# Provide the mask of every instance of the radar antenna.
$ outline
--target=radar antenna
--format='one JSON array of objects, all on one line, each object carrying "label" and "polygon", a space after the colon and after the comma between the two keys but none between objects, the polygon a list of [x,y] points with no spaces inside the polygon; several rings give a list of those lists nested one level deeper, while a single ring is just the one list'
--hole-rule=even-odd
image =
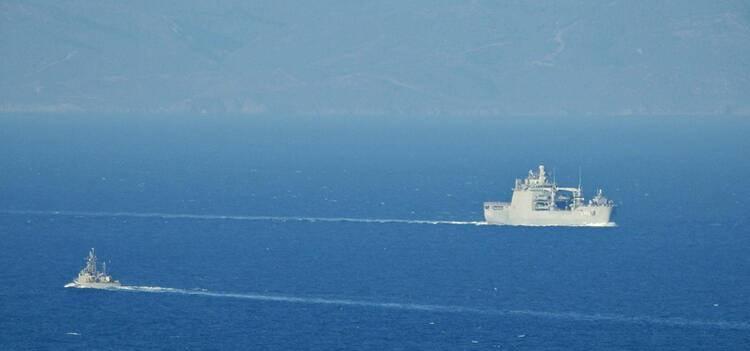
[{"label": "radar antenna", "polygon": [[553,167],[553,173],[552,171],[553,179],[553,184],[556,185],[556,167]]}]

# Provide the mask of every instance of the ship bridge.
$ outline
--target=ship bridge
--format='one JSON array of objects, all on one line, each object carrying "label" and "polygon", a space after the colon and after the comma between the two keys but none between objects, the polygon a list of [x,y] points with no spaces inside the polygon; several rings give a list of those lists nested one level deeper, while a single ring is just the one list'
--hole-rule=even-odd
[{"label": "ship bridge", "polygon": [[[516,179],[516,185],[513,192],[526,193],[530,193],[530,198],[533,211],[552,211],[560,209],[573,209],[582,205],[584,201],[580,185],[578,188],[568,187],[557,187],[557,183],[549,181],[544,165],[539,165],[537,173],[530,169],[527,177],[524,180]],[[570,193],[570,195],[558,194],[559,192]]]}]

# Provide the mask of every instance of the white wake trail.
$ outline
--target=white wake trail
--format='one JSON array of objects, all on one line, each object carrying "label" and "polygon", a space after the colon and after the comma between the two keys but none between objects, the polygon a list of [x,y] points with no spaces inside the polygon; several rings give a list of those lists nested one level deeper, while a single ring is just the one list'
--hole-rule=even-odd
[{"label": "white wake trail", "polygon": [[299,222],[340,222],[363,223],[376,223],[385,224],[389,223],[404,224],[432,224],[455,225],[484,225],[488,223],[481,221],[426,220],[414,219],[378,219],[362,218],[340,217],[308,217],[286,216],[252,216],[236,215],[182,214],[151,212],[146,213],[136,212],[103,212],[81,211],[46,211],[24,210],[7,210],[0,213],[22,215],[46,215],[61,216],[84,217],[123,217],[146,218],[177,219],[223,220],[262,221]]},{"label": "white wake trail", "polygon": [[120,286],[116,287],[103,288],[103,290],[154,293],[162,293],[251,300],[290,303],[330,305],[362,307],[441,313],[477,314],[499,316],[514,316],[571,321],[594,322],[604,322],[655,325],[674,327],[684,327],[750,331],[750,322],[738,321],[706,320],[698,320],[675,317],[670,318],[643,316],[630,316],[615,314],[596,314],[572,312],[559,312],[524,310],[507,310],[449,305],[442,305],[367,301],[361,300],[287,296],[244,293],[230,293],[214,292],[201,289],[187,289],[141,286]]}]

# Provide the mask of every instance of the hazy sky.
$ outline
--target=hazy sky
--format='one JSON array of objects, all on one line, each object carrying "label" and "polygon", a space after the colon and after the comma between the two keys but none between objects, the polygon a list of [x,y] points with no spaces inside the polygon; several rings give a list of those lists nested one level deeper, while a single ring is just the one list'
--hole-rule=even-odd
[{"label": "hazy sky", "polygon": [[194,1],[22,1],[0,1],[0,112],[169,113],[410,116],[647,115],[750,115],[750,4],[746,1],[417,1]]}]

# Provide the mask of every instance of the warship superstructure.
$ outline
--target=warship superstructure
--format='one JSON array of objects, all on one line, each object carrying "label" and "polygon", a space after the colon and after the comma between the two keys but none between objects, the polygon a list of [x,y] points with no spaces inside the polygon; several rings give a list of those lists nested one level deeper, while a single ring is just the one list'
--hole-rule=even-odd
[{"label": "warship superstructure", "polygon": [[516,179],[511,202],[484,202],[484,209],[485,221],[489,224],[542,226],[611,226],[615,224],[609,221],[615,204],[604,196],[600,188],[596,196],[587,202],[584,201],[580,181],[578,187],[560,187],[554,182],[549,181],[544,166],[540,165],[537,172],[530,170],[526,180]]},{"label": "warship superstructure", "polygon": [[114,279],[106,273],[106,262],[102,262],[102,270],[98,271],[97,258],[93,247],[86,258],[86,265],[79,273],[77,277],[72,282],[65,285],[65,287],[90,288],[104,288],[116,286],[121,286],[120,282]]}]

